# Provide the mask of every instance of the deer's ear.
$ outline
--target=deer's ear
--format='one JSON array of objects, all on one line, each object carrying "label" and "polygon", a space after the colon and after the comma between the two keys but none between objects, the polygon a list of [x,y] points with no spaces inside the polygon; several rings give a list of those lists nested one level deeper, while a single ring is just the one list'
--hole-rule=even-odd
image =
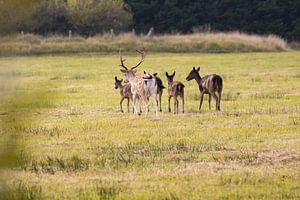
[{"label": "deer's ear", "polygon": [[117,76],[115,76],[115,81],[117,81]]},{"label": "deer's ear", "polygon": [[169,77],[168,72],[165,73],[167,77]]},{"label": "deer's ear", "polygon": [[123,79],[121,79],[120,82],[123,82]]},{"label": "deer's ear", "polygon": [[144,73],[145,74],[147,74],[145,70]]},{"label": "deer's ear", "polygon": [[174,77],[176,72],[174,71],[175,72],[171,75]]},{"label": "deer's ear", "polygon": [[125,73],[126,71],[127,70],[120,69],[121,72]]},{"label": "deer's ear", "polygon": [[158,73],[154,73],[153,76],[157,76]]},{"label": "deer's ear", "polygon": [[131,71],[135,74],[137,71],[138,70],[133,70]]},{"label": "deer's ear", "polygon": [[200,71],[200,67],[198,67],[197,69],[198,73]]}]

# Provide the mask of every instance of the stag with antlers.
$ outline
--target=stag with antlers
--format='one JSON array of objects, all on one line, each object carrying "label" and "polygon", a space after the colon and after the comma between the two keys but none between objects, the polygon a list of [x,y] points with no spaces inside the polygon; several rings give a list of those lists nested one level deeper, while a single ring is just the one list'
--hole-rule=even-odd
[{"label": "stag with antlers", "polygon": [[129,68],[125,66],[124,61],[125,63],[125,58],[124,60],[120,51],[120,63],[121,61],[120,67],[122,67],[121,72],[123,72],[125,76],[125,77],[129,82],[131,86],[131,88],[133,103],[134,112],[139,115],[141,114],[140,107],[139,105],[138,109],[137,110],[136,104],[136,100],[139,99],[139,104],[141,104],[142,99],[145,102],[146,106],[146,116],[147,116],[149,109],[150,104],[149,99],[150,95],[153,99],[155,107],[156,116],[158,117],[157,94],[157,85],[155,76],[150,74],[144,74],[143,76],[136,73],[136,68],[143,63],[146,54],[145,49],[144,49],[140,51],[136,50],[140,54],[141,58],[140,62],[133,67]]}]

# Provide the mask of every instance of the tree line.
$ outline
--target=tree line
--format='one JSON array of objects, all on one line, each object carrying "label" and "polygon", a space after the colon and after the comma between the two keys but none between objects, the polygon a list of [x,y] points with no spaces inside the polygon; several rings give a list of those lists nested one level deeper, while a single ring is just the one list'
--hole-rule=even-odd
[{"label": "tree line", "polygon": [[125,3],[129,5],[133,14],[134,27],[139,31],[144,32],[153,26],[157,32],[166,33],[178,32],[187,33],[194,31],[206,29],[218,31],[240,31],[249,33],[264,34],[276,34],[290,40],[300,40],[300,0],[214,0],[125,0]]},{"label": "tree line", "polygon": [[[248,33],[265,34],[275,34],[283,37],[289,40],[300,40],[300,0],[189,0],[12,0],[8,1],[4,0],[0,0],[0,25],[2,33],[21,30],[33,32],[39,34],[66,34],[68,30],[74,30],[77,34],[84,35],[91,35],[106,32],[113,28],[117,32],[129,31],[133,28],[139,33],[145,33],[153,26],[156,33],[189,33],[197,31],[240,31]],[[12,13],[19,13],[19,18],[12,15]],[[23,1],[27,3],[20,7]]]},{"label": "tree line", "polygon": [[91,36],[100,33],[106,32],[112,29],[117,32],[128,31],[132,24],[132,15],[130,11],[126,6],[122,0],[9,0],[11,1],[4,0],[0,0],[0,27],[0,33],[5,34],[18,31],[32,32],[38,34],[44,35],[55,34],[68,34],[69,30],[71,30],[77,34],[87,36]]}]

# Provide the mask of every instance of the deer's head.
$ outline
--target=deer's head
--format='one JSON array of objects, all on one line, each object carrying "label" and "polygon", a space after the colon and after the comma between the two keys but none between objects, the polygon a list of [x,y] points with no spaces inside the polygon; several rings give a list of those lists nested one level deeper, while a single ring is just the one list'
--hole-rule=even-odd
[{"label": "deer's head", "polygon": [[173,80],[176,72],[174,71],[175,72],[171,75],[168,74],[168,72],[166,72],[166,76],[168,81],[168,85],[169,84],[173,83]]},{"label": "deer's head", "polygon": [[157,73],[153,74],[148,73],[145,71],[144,70],[143,79],[145,84],[147,85],[148,81],[149,82],[156,84],[156,77]]},{"label": "deer's head", "polygon": [[186,78],[187,82],[188,81],[195,79],[195,78],[201,76],[199,75],[200,67],[197,68],[197,70],[194,66],[193,68],[189,74]]},{"label": "deer's head", "polygon": [[120,67],[124,68],[119,70],[122,72],[123,72],[127,80],[129,80],[135,77],[135,75],[137,71],[135,70],[138,66],[142,64],[145,58],[146,53],[145,50],[146,49],[141,49],[143,50],[136,50],[140,55],[141,57],[140,62],[134,66],[130,68],[126,67],[124,63],[125,59],[124,60],[120,51],[120,63],[121,61]]},{"label": "deer's head", "polygon": [[121,88],[122,87],[122,83],[123,79],[119,80],[118,79],[116,75],[115,78],[115,89]]}]

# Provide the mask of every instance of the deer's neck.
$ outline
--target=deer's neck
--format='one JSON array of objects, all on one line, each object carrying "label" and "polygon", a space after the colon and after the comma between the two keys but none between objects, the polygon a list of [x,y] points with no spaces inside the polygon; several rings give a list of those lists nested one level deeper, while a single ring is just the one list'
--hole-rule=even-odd
[{"label": "deer's neck", "polygon": [[201,83],[202,79],[199,74],[196,74],[195,79],[198,85],[201,86]]}]

